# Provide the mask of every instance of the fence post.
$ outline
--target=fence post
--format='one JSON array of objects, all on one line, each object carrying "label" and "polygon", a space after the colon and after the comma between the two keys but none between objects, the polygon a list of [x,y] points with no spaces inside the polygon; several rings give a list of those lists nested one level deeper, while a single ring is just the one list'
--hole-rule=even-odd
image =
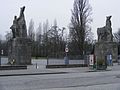
[{"label": "fence post", "polygon": [[1,65],[1,54],[0,56],[0,67]]}]

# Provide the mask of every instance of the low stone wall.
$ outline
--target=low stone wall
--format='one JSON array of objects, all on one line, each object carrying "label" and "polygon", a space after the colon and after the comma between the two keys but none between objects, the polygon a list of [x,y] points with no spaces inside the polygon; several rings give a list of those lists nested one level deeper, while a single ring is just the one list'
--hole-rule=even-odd
[{"label": "low stone wall", "polygon": [[89,65],[85,64],[71,64],[67,65],[46,65],[46,68],[69,68],[82,67],[87,67]]},{"label": "low stone wall", "polygon": [[18,70],[23,69],[27,69],[27,65],[23,65],[15,66],[17,65],[13,66],[0,66],[0,70]]}]

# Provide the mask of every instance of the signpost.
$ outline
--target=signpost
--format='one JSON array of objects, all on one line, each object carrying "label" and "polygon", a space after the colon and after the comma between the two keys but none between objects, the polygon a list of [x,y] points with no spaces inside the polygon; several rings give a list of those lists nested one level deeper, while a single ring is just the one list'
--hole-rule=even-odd
[{"label": "signpost", "polygon": [[94,55],[89,55],[89,65],[92,66],[94,65]]},{"label": "signpost", "polygon": [[66,47],[65,50],[66,53],[70,52],[69,51],[68,47]]},{"label": "signpost", "polygon": [[0,67],[1,65],[1,52],[0,54]]},{"label": "signpost", "polygon": [[68,45],[66,45],[65,50],[66,55],[64,59],[65,60],[65,64],[69,64],[68,53],[69,52]]},{"label": "signpost", "polygon": [[95,57],[92,53],[90,56],[89,54],[89,66],[93,68],[94,69],[98,68],[97,67],[95,59]]},{"label": "signpost", "polygon": [[1,55],[3,55],[3,50],[1,50],[0,55],[0,67],[1,65]]}]

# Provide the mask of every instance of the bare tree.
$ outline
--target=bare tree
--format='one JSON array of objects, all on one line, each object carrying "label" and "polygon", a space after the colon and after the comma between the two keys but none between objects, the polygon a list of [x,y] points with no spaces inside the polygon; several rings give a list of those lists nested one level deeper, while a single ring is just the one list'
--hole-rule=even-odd
[{"label": "bare tree", "polygon": [[113,40],[118,43],[118,53],[120,56],[120,27],[117,32],[113,34],[113,37],[114,35]]},{"label": "bare tree", "polygon": [[28,38],[31,39],[32,43],[32,56],[36,56],[36,49],[35,36],[34,26],[34,22],[31,18],[28,29]]},{"label": "bare tree", "polygon": [[6,32],[5,37],[7,42],[8,41],[11,39],[12,39],[12,32]]},{"label": "bare tree", "polygon": [[53,24],[48,32],[48,43],[50,50],[51,53],[50,53],[53,57],[57,57],[58,58],[64,51],[64,45],[65,47],[64,42],[64,35],[63,37],[64,33],[63,35],[65,28],[63,27],[62,29],[58,27],[57,22],[58,21],[54,20],[54,24]]},{"label": "bare tree", "polygon": [[42,40],[43,46],[43,53],[46,57],[47,55],[48,57],[49,47],[48,41],[49,43],[48,38],[48,33],[49,29],[50,29],[48,20],[45,20],[47,21],[43,23],[43,36]]},{"label": "bare tree", "polygon": [[29,25],[28,32],[28,36],[33,42],[35,39],[35,35],[34,26],[34,22],[31,18]]},{"label": "bare tree", "polygon": [[41,43],[42,39],[42,26],[40,22],[39,25],[36,31],[36,41],[40,43]]},{"label": "bare tree", "polygon": [[70,38],[73,43],[75,43],[76,46],[79,51],[80,54],[83,55],[85,47],[84,46],[86,40],[87,40],[90,33],[90,29],[88,29],[89,25],[89,24],[92,20],[90,16],[91,14],[92,9],[88,1],[89,0],[74,0],[73,8],[72,13],[71,21],[70,26]]},{"label": "bare tree", "polygon": [[36,35],[35,46],[36,58],[39,56],[41,56],[41,52],[42,40],[42,26],[40,22],[39,25],[36,31]]},{"label": "bare tree", "polygon": [[50,29],[48,20],[45,20],[47,21],[43,23],[43,42],[46,46],[47,45],[48,37],[48,33],[49,29]]},{"label": "bare tree", "polygon": [[119,44],[120,42],[120,27],[116,33],[114,33],[114,41],[118,42]]}]

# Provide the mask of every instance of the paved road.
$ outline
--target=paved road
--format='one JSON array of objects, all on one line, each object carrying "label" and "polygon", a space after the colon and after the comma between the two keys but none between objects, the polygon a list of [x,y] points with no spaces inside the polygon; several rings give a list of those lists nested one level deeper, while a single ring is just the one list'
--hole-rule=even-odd
[{"label": "paved road", "polygon": [[[115,65],[114,68],[115,69],[111,71],[95,72],[81,72],[77,70],[81,70],[78,68],[72,68],[66,69],[64,70],[72,71],[64,74],[54,74],[38,75],[34,75],[20,76],[16,76],[0,77],[0,90],[120,90],[120,70],[117,68],[120,68],[120,66]],[[62,71],[63,69],[56,69]]]},{"label": "paved road", "polygon": [[[116,63],[113,67],[108,67],[112,69],[111,71],[95,72],[87,72],[88,70],[88,68],[70,68],[52,69],[45,69],[45,67],[46,61],[41,61],[43,62],[34,61],[32,66],[28,66],[28,70],[16,70],[4,71],[0,71],[0,74],[18,73],[24,73],[39,72],[37,73],[46,72],[66,72],[68,73],[60,74],[52,74],[38,75],[34,75],[16,76],[8,76],[0,77],[0,90],[120,90],[120,65],[119,67]],[[38,67],[40,68],[36,69],[35,66],[36,62],[38,63]]]}]

